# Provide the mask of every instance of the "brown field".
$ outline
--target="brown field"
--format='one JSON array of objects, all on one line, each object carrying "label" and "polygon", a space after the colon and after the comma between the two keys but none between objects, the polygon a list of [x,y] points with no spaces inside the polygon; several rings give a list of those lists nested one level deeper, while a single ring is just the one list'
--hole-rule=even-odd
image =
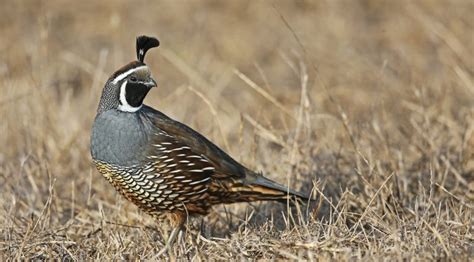
[{"label": "brown field", "polygon": [[274,202],[217,206],[209,216],[190,220],[185,238],[172,249],[169,255],[180,260],[425,260],[449,258],[464,261],[474,258],[474,0],[404,1],[359,0],[355,1],[111,1],[33,1],[1,1],[0,17],[0,260],[34,259],[89,260],[152,259],[161,248],[169,227],[158,223],[122,198],[93,167],[89,151],[89,136],[101,90],[107,78],[119,67],[135,58],[135,37],[140,34],[156,35],[161,41],[161,47],[150,51],[146,58],[160,87],[151,91],[145,102],[201,132],[247,166],[297,190],[313,193],[318,201],[295,209]]}]

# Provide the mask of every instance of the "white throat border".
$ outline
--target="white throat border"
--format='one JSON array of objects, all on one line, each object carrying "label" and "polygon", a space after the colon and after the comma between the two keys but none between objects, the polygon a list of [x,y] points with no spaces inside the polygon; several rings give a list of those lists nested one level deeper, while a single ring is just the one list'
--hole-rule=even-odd
[{"label": "white throat border", "polygon": [[119,110],[125,112],[133,113],[136,112],[141,109],[142,105],[138,106],[139,107],[134,107],[128,104],[126,97],[126,86],[128,81],[124,81],[121,86],[120,89],[120,104],[118,107]]}]

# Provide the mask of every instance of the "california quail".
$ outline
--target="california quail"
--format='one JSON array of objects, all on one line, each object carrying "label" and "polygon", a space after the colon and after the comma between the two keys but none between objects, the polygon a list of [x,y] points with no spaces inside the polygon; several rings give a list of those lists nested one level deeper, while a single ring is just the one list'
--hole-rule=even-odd
[{"label": "california quail", "polygon": [[292,196],[303,200],[308,198],[303,194],[289,189],[285,186],[276,183],[244,167],[203,136],[191,128],[142,103],[149,90],[156,86],[156,82],[151,76],[150,70],[144,62],[145,53],[151,48],[159,46],[159,42],[155,37],[139,36],[136,42],[137,60],[130,63],[119,69],[109,78],[104,87],[93,126],[91,138],[91,152],[94,163],[101,174],[124,196],[153,217],[160,218],[166,214],[174,227],[168,244],[172,241],[185,221],[188,215],[206,215],[212,205],[225,203],[246,202],[262,200],[274,200],[285,201]]}]

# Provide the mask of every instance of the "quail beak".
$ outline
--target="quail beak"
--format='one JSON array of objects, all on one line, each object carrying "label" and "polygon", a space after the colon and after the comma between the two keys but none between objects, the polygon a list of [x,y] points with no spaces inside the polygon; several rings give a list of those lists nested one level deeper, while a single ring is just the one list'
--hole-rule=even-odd
[{"label": "quail beak", "polygon": [[158,86],[157,85],[156,81],[152,78],[150,77],[148,82],[145,83],[146,86],[150,88],[154,87]]}]

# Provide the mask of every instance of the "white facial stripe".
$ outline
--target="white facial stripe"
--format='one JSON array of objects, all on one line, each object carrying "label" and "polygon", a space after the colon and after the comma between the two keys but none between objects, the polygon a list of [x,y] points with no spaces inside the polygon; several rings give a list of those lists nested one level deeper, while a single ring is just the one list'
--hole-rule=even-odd
[{"label": "white facial stripe", "polygon": [[131,74],[137,71],[143,70],[144,69],[148,67],[146,66],[141,66],[129,70],[119,75],[113,80],[113,84],[117,84],[117,83],[125,78]]},{"label": "white facial stripe", "polygon": [[129,105],[126,99],[126,89],[127,81],[123,81],[125,82],[121,85],[120,92],[120,98],[119,96],[120,101],[120,105],[118,107],[119,110],[125,112],[135,112],[139,110],[142,106],[141,104],[139,107],[133,107]]}]

